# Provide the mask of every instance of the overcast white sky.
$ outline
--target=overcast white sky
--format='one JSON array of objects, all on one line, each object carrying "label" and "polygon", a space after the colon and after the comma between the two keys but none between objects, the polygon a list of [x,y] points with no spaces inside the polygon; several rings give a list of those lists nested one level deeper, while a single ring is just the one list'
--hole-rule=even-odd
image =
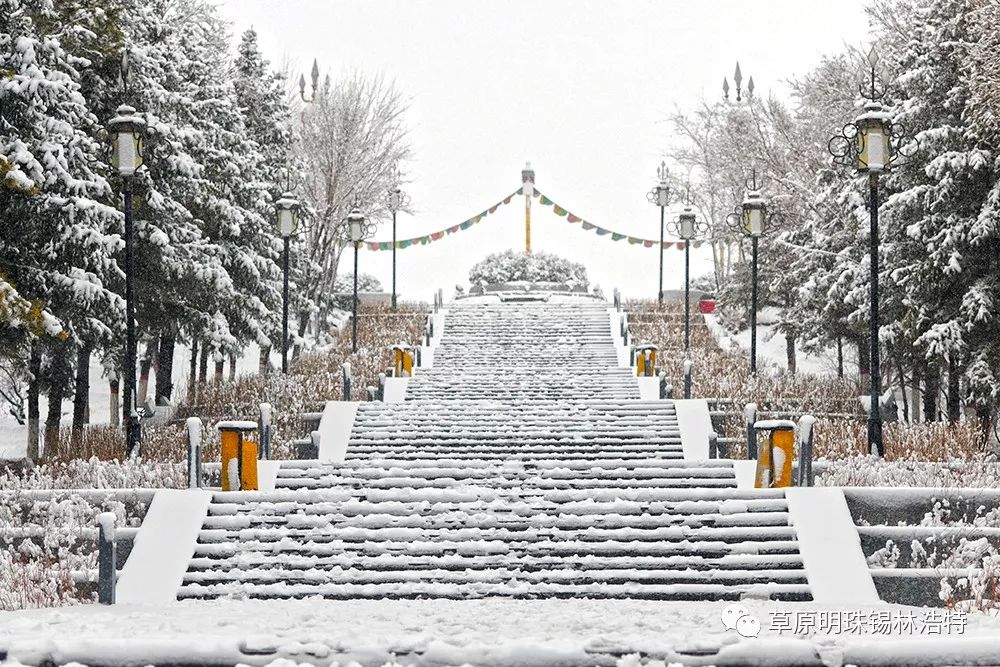
[{"label": "overcast white sky", "polygon": [[[529,159],[536,170],[536,186],[560,204],[597,225],[648,239],[658,236],[658,211],[645,199],[671,130],[665,120],[675,105],[688,108],[702,98],[720,97],[722,78],[731,75],[737,59],[763,92],[782,89],[781,80],[809,69],[822,54],[865,41],[867,28],[863,0],[637,0],[617,2],[578,0],[220,0],[224,14],[233,19],[235,35],[253,25],[266,56],[276,64],[287,58],[307,71],[314,59],[334,76],[351,69],[384,74],[412,101],[408,117],[415,160],[405,167],[416,215],[399,217],[399,239],[429,233],[464,221],[519,187],[521,167]],[[523,198],[470,229],[429,245],[397,251],[402,298],[429,299],[434,288],[465,284],[469,267],[489,252],[523,247]],[[658,251],[600,237],[553,215],[550,207],[533,208],[533,247],[586,263],[592,280],[606,289],[619,286],[627,296],[655,297]],[[391,252],[361,251],[361,271],[374,273],[389,287]],[[665,288],[683,287],[683,252],[667,250]],[[711,258],[697,250],[693,274],[709,272]],[[392,232],[386,226],[376,238],[389,241]]]}]

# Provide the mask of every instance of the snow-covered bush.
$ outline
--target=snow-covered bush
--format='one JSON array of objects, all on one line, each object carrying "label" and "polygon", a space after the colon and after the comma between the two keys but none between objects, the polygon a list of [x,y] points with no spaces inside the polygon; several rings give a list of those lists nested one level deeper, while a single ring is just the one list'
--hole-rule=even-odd
[{"label": "snow-covered bush", "polygon": [[56,492],[38,497],[9,491],[11,484],[15,489],[24,487],[24,481],[8,477],[0,479],[0,522],[0,610],[56,606],[92,600],[92,593],[79,589],[76,580],[92,581],[97,567],[95,517],[102,512],[114,512],[119,527],[139,527],[148,507],[147,497],[129,492],[100,494],[72,492]]},{"label": "snow-covered bush", "polygon": [[542,252],[526,253],[509,250],[503,252],[491,254],[472,267],[469,274],[469,282],[473,285],[483,286],[523,281],[528,282],[547,282],[564,283],[573,286],[588,286],[586,270],[583,265],[552,254]]}]

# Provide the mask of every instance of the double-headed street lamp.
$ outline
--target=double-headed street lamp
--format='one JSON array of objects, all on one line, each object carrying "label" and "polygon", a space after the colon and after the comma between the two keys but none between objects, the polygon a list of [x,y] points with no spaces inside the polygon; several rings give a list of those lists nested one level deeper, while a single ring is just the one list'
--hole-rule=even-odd
[{"label": "double-headed street lamp", "polygon": [[[125,432],[126,454],[131,457],[138,455],[141,441],[141,429],[136,402],[136,372],[137,338],[135,313],[136,309],[136,246],[135,231],[132,216],[133,179],[142,162],[145,122],[131,106],[123,105],[118,107],[116,116],[109,121],[109,129],[113,143],[112,164],[122,178],[125,248],[125,270],[126,334],[124,380],[125,388]],[[123,76],[127,76],[127,71],[123,71]]]},{"label": "double-headed street lamp", "polygon": [[907,157],[916,146],[908,137],[904,127],[893,120],[892,116],[881,103],[886,91],[878,89],[879,79],[876,69],[880,58],[873,48],[866,57],[870,68],[870,86],[866,89],[863,85],[859,88],[861,95],[867,99],[862,114],[844,128],[841,134],[832,138],[828,145],[836,163],[856,168],[857,173],[868,175],[870,220],[869,241],[870,267],[870,402],[868,414],[868,435],[869,453],[885,456],[879,403],[881,392],[879,331],[880,327],[879,302],[879,263],[878,252],[879,232],[878,219],[880,174],[889,170],[900,156]]},{"label": "double-headed street lamp", "polygon": [[668,182],[669,171],[663,161],[657,170],[658,182],[647,194],[647,200],[660,208],[660,237],[659,260],[658,303],[661,307],[663,303],[663,285],[664,249],[665,209],[669,203],[670,193]]},{"label": "double-headed street lamp", "polygon": [[404,210],[410,205],[410,198],[400,187],[401,178],[397,166],[392,173],[392,182],[387,194],[387,206],[392,214],[392,286],[391,307],[394,312],[397,308],[396,253],[397,231],[397,214],[400,210]]},{"label": "double-headed street lamp", "polygon": [[290,238],[296,232],[297,228],[300,205],[290,192],[286,192],[276,203],[279,232],[283,240],[283,310],[281,348],[282,368],[282,373],[288,373],[288,367],[289,331],[288,333],[289,302]]},{"label": "double-headed street lamp", "polygon": [[744,199],[734,213],[727,215],[727,224],[732,230],[750,238],[752,247],[751,284],[751,332],[750,373],[757,374],[756,338],[758,301],[758,240],[763,234],[770,217],[767,204],[760,191],[755,169],[746,184],[747,191]]},{"label": "double-headed street lamp", "polygon": [[690,345],[690,249],[691,242],[708,232],[710,228],[707,222],[698,219],[696,212],[689,201],[676,220],[668,224],[671,233],[685,241],[685,327],[684,348],[687,353]]},{"label": "double-headed street lamp", "polygon": [[376,226],[368,224],[357,203],[347,217],[348,227],[348,237],[354,248],[353,302],[352,315],[352,353],[357,353],[357,328],[358,306],[359,251],[363,241],[374,233]]}]

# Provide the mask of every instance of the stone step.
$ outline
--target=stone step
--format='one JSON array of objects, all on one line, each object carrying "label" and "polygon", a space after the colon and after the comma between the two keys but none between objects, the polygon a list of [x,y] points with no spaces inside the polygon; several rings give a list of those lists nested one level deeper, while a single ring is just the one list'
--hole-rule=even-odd
[{"label": "stone step", "polygon": [[705,584],[644,585],[640,584],[556,584],[550,583],[532,584],[515,582],[498,584],[444,584],[435,582],[378,584],[330,585],[289,584],[281,582],[269,585],[258,585],[231,583],[212,585],[185,584],[178,593],[178,599],[200,598],[239,597],[262,599],[281,599],[319,596],[329,599],[474,599],[495,596],[526,599],[549,598],[641,599],[687,601],[712,600],[740,600],[747,596],[783,601],[807,601],[812,599],[808,585],[803,583]]}]

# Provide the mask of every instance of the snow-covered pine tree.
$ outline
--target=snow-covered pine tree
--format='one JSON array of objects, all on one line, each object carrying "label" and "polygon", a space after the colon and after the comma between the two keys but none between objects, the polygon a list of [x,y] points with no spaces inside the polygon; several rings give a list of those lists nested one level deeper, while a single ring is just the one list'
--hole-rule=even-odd
[{"label": "snow-covered pine tree", "polygon": [[[42,365],[38,349],[24,355],[39,359],[38,367],[61,369],[48,381],[52,391],[48,430],[53,434],[59,427],[61,396],[72,394],[71,374],[66,377],[74,347],[107,332],[106,320],[121,307],[118,298],[105,284],[114,267],[111,256],[121,241],[112,233],[117,214],[107,203],[111,187],[101,174],[103,147],[93,138],[99,134],[99,120],[90,112],[80,89],[81,71],[90,65],[88,60],[65,51],[60,42],[75,27],[64,24],[52,1],[24,4],[17,0],[3,0],[0,9],[0,164],[3,185],[0,189],[0,261],[8,278],[26,299],[42,301],[63,323],[65,330],[48,350],[55,356]],[[29,420],[29,455],[36,455],[38,376],[29,378]]]},{"label": "snow-covered pine tree", "polygon": [[[977,367],[965,378],[973,380],[976,402],[986,409],[998,390],[992,373],[984,374],[983,355],[995,342],[996,323],[993,305],[997,297],[996,258],[998,239],[995,217],[981,215],[986,201],[997,180],[995,148],[990,147],[970,121],[970,54],[979,40],[972,14],[978,4],[968,0],[919,0],[904,16],[907,38],[897,53],[901,98],[898,120],[916,131],[917,151],[886,181],[895,192],[885,203],[887,278],[896,288],[886,296],[900,300],[896,310],[905,317],[893,319],[889,342],[897,331],[908,324],[913,330],[898,332],[921,353],[926,389],[937,387],[936,377],[948,373],[949,418],[959,419],[959,377],[972,359]],[[898,33],[893,26],[882,26],[882,31]],[[933,408],[933,395],[924,403]]]}]

